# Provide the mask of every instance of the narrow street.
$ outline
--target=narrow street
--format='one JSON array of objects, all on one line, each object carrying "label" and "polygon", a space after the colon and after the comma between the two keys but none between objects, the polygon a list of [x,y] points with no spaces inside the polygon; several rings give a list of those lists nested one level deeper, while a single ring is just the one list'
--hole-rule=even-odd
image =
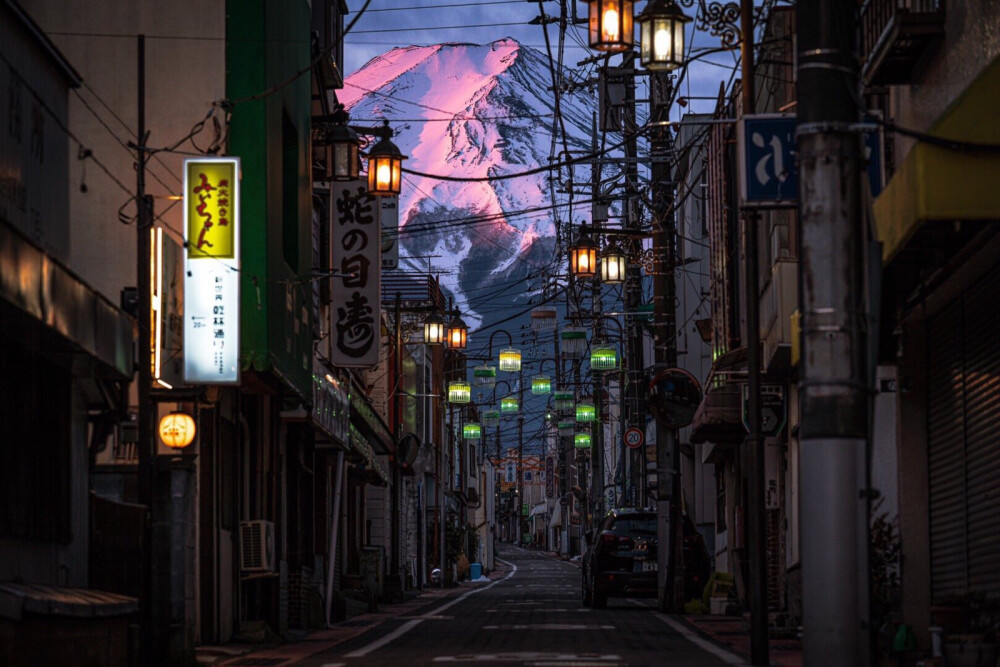
[{"label": "narrow street", "polygon": [[672,619],[655,612],[652,600],[610,599],[608,610],[592,610],[581,605],[580,570],[576,565],[509,545],[502,545],[501,558],[513,566],[504,578],[469,590],[442,603],[431,603],[418,614],[392,619],[351,640],[295,664],[331,667],[335,665],[406,665],[440,663],[470,663],[500,665],[716,665],[741,664],[737,658],[697,636]]}]

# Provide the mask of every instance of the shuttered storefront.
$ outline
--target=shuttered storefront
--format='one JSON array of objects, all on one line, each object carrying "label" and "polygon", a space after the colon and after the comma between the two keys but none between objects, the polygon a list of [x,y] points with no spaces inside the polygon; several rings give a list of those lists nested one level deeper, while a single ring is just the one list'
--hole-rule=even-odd
[{"label": "shuttered storefront", "polygon": [[1000,268],[995,269],[928,322],[928,475],[930,512],[929,517],[932,595],[935,601],[979,591],[1000,599],[1000,341]]}]

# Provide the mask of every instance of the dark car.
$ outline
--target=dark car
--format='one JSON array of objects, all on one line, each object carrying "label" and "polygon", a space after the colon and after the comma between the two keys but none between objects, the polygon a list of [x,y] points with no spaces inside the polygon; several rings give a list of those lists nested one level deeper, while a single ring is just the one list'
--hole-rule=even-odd
[{"label": "dark car", "polygon": [[608,513],[597,529],[596,534],[588,533],[589,548],[582,562],[583,599],[584,605],[605,608],[608,597],[657,597],[657,537],[656,514],[648,510],[630,509],[615,509]]}]

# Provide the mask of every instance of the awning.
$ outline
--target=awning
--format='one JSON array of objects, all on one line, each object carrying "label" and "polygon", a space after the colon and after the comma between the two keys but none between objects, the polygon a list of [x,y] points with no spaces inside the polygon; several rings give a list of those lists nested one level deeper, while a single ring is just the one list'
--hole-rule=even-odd
[{"label": "awning", "polygon": [[0,584],[0,617],[18,621],[26,614],[83,618],[95,618],[128,615],[138,612],[138,601],[134,598],[122,595],[98,590],[6,582]]},{"label": "awning", "polygon": [[[962,149],[955,150],[918,141],[901,164],[883,192],[874,202],[874,217],[879,240],[883,243],[883,262],[888,263],[919,234],[960,221],[992,221],[1000,217],[1000,153]],[[996,110],[1000,105],[1000,58],[996,58],[933,125],[927,133],[938,137],[965,142],[989,144],[1000,144],[1000,125],[996,121]]]},{"label": "awning", "polygon": [[123,381],[131,379],[133,372],[132,345],[132,319],[56,260],[27,241],[22,235],[6,224],[0,224],[0,321],[4,321],[8,333],[16,331],[13,326],[24,322],[25,330],[39,333],[30,337],[50,354],[77,356],[84,354],[96,362],[94,372],[95,376]]},{"label": "awning", "polygon": [[713,389],[706,393],[695,414],[690,439],[691,443],[698,444],[709,442],[723,445],[728,444],[733,445],[741,443],[745,439],[746,430],[742,422],[742,398],[740,385],[732,383]]}]

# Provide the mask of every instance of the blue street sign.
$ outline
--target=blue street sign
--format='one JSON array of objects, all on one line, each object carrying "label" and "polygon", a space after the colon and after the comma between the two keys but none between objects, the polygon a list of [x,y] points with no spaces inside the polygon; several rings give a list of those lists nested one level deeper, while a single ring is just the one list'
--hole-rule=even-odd
[{"label": "blue street sign", "polygon": [[[795,138],[796,118],[794,114],[761,114],[744,116],[739,126],[740,182],[740,195],[743,206],[766,208],[795,207],[798,202],[798,183],[796,142]],[[870,189],[872,197],[879,196],[883,186],[883,151],[882,133],[876,129],[864,133],[864,150]]]}]

